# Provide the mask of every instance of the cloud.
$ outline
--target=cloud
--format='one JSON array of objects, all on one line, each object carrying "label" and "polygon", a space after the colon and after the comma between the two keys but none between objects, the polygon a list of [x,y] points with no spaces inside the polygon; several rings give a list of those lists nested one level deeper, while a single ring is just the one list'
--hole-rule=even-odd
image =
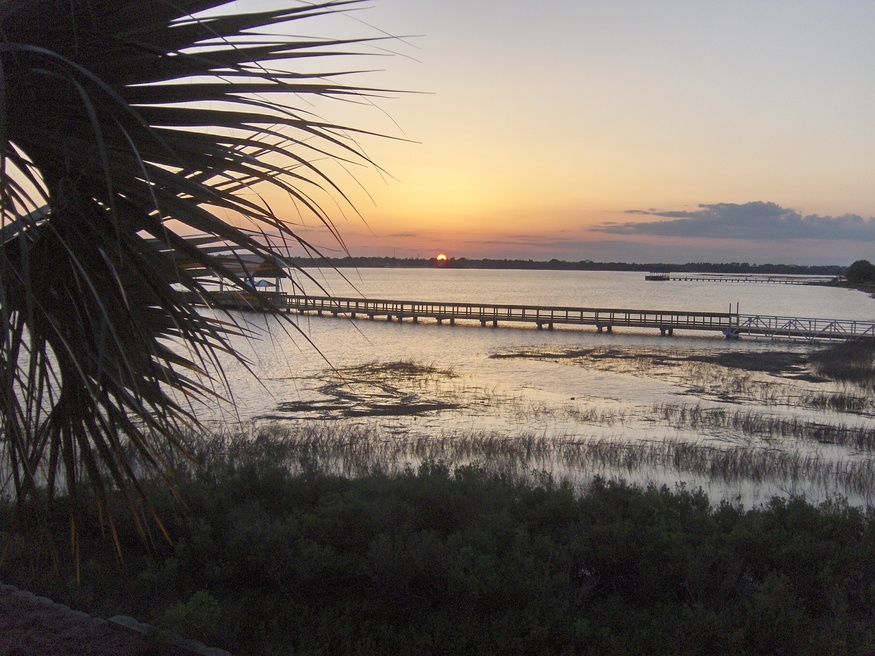
[{"label": "cloud", "polygon": [[752,202],[743,204],[724,203],[699,205],[696,211],[628,210],[626,214],[657,217],[662,220],[639,222],[607,223],[594,227],[596,231],[621,235],[646,235],[670,237],[688,237],[749,240],[781,240],[798,239],[875,241],[875,220],[849,214],[836,217],[813,215],[804,215],[771,202]]}]

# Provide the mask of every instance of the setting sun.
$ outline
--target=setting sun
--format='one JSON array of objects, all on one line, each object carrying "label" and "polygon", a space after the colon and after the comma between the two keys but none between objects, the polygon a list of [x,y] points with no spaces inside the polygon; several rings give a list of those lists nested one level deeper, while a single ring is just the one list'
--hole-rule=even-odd
[{"label": "setting sun", "polygon": [[441,253],[436,256],[436,260],[439,261],[445,261],[447,260],[447,256],[445,254]]}]

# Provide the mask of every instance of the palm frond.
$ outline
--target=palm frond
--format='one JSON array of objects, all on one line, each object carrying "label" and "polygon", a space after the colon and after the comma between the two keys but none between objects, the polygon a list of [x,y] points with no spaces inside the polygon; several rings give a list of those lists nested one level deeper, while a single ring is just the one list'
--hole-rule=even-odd
[{"label": "palm frond", "polygon": [[[21,502],[43,487],[49,502],[59,489],[75,495],[78,482],[88,480],[103,507],[112,490],[124,495],[139,521],[147,506],[130,455],[157,472],[182,448],[181,433],[198,422],[191,403],[219,394],[212,376],[221,374],[221,353],[236,354],[228,339],[237,327],[199,313],[190,303],[191,296],[206,297],[205,277],[218,276],[242,287],[244,278],[222,255],[273,259],[293,248],[315,250],[251,191],[265,186],[280,190],[337,234],[316,198],[323,192],[346,198],[320,162],[334,160],[372,164],[349,136],[363,134],[352,126],[331,124],[314,115],[307,99],[358,99],[381,95],[380,90],[340,81],[361,71],[323,67],[324,62],[362,53],[370,40],[294,38],[290,24],[353,8],[359,0],[300,3],[283,9],[241,12],[219,0],[11,0],[0,5],[0,241],[0,449],[5,489]],[[244,230],[219,217],[230,214],[246,217],[256,227]],[[186,237],[192,232],[205,235],[200,242]],[[103,513],[112,534],[112,514]]]}]

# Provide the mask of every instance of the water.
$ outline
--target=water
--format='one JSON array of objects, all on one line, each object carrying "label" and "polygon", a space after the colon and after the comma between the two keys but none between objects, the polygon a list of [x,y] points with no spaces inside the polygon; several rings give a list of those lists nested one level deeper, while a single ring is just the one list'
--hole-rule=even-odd
[{"label": "water", "polygon": [[[641,272],[477,270],[453,269],[385,269],[307,271],[332,295],[357,296],[357,289],[364,297],[427,301],[446,301],[664,310],[678,309],[711,312],[735,311],[737,305],[741,313],[838,319],[875,320],[875,302],[860,292],[815,286],[740,283],[664,282],[645,281]],[[315,283],[305,280],[299,280],[310,293],[320,293]]]},{"label": "water", "polygon": [[[802,481],[798,475],[762,476],[753,485],[747,472],[735,484],[688,465],[677,465],[676,444],[694,444],[702,457],[714,449],[766,455],[789,454],[810,460],[835,466],[870,467],[869,451],[837,442],[835,435],[875,430],[871,404],[864,392],[802,377],[797,367],[772,372],[722,367],[714,358],[765,357],[780,351],[790,358],[803,358],[812,345],[726,339],[703,333],[660,337],[657,331],[616,329],[613,335],[580,328],[539,331],[532,327],[482,328],[477,324],[449,326],[289,315],[295,326],[275,317],[250,313],[235,315],[261,336],[238,344],[251,360],[251,372],[231,361],[225,369],[237,405],[210,409],[203,416],[214,424],[275,422],[292,426],[313,424],[351,427],[401,441],[425,437],[458,442],[471,435],[497,434],[521,441],[525,436],[565,443],[624,444],[633,449],[649,448],[637,469],[610,459],[588,466],[589,471],[639,480],[682,481],[704,487],[715,494],[755,501],[775,493],[802,493],[817,499],[837,493],[868,503],[867,484],[839,485],[839,474],[820,475],[820,482]],[[739,307],[740,313],[875,321],[875,301],[856,291],[810,286],[644,281],[644,273],[427,269],[364,269],[340,271],[309,271],[323,288],[334,295],[406,300],[473,302],[666,310],[725,311]],[[577,459],[554,455],[550,467],[572,475],[586,469]],[[851,411],[823,410],[823,399],[838,396],[858,399]],[[314,282],[302,282],[311,293],[322,293]]]}]

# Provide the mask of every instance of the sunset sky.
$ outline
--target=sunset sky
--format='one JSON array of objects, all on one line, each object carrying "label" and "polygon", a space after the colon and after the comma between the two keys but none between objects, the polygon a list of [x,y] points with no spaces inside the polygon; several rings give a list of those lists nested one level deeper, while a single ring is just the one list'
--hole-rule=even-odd
[{"label": "sunset sky", "polygon": [[480,257],[652,262],[734,261],[846,265],[858,258],[875,259],[875,3],[868,0],[634,1],[624,0],[377,0],[339,22],[339,31],[370,35],[374,28],[409,38],[382,44],[398,55],[366,61],[380,71],[366,79],[381,86],[416,92],[378,101],[378,108],[332,107],[330,117],[410,140],[364,140],[364,148],[388,173],[356,172],[355,177],[371,195],[367,198],[344,173],[341,180],[364,218],[336,211],[337,225],[353,255]]}]

